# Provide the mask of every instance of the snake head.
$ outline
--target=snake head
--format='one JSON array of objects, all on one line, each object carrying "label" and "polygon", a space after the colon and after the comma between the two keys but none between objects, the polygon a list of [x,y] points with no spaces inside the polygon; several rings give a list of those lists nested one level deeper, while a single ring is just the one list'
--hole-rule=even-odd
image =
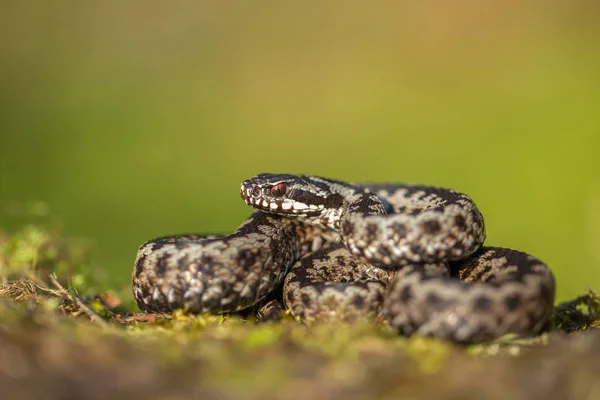
[{"label": "snake head", "polygon": [[283,174],[261,174],[242,182],[240,192],[242,197],[247,204],[255,208],[271,214],[304,216],[309,217],[325,216],[340,208],[344,200],[343,191],[348,189],[348,185],[342,186],[339,182],[311,176]]}]

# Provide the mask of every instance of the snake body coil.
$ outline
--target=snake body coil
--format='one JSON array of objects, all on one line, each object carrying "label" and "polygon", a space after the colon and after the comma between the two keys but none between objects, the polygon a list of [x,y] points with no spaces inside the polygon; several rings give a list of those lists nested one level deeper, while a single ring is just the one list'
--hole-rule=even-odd
[{"label": "snake body coil", "polygon": [[510,249],[482,247],[485,236],[483,217],[469,196],[452,190],[426,186],[393,184],[353,184],[312,176],[261,174],[242,183],[240,192],[246,203],[258,210],[231,235],[222,237],[176,236],[161,238],[147,242],[139,249],[133,273],[133,291],[136,302],[142,310],[164,312],[186,307],[193,312],[230,312],[256,305],[283,282],[283,301],[292,314],[305,320],[341,319],[350,320],[380,316],[402,335],[418,334],[462,342],[482,342],[508,333],[527,334],[537,333],[546,327],[552,310],[555,289],[554,278],[545,264],[530,255]]}]

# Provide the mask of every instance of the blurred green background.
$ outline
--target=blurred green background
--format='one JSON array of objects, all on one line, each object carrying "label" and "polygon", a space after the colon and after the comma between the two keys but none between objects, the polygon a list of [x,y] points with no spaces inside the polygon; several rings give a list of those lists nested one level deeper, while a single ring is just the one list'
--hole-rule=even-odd
[{"label": "blurred green background", "polygon": [[567,1],[516,2],[518,1],[421,1],[364,3],[358,2],[177,2],[2,2],[0,15],[0,227],[9,231],[16,229],[27,212],[55,215],[65,235],[91,239],[95,268],[105,273],[114,288],[127,288],[137,247],[154,236],[193,231],[230,232],[251,212],[238,197],[239,182],[259,172],[311,173],[346,180],[383,180],[425,183],[455,188],[472,195],[486,218],[489,244],[525,250],[548,262],[557,276],[559,301],[583,293],[588,286],[600,290],[600,3]]}]

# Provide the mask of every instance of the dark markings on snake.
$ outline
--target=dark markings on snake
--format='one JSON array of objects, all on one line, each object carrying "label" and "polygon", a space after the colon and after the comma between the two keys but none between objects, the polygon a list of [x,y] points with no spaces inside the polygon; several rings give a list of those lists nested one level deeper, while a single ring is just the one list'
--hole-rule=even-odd
[{"label": "dark markings on snake", "polygon": [[412,300],[414,296],[413,295],[412,290],[410,286],[407,286],[403,288],[400,293],[400,299],[403,303],[407,303],[411,301]]},{"label": "dark markings on snake", "polygon": [[441,229],[441,226],[439,222],[435,220],[428,220],[423,223],[422,226],[423,231],[427,234],[434,234],[438,233]]},{"label": "dark markings on snake", "polygon": [[168,255],[164,255],[158,259],[156,266],[156,272],[158,277],[162,277],[166,273],[167,269],[168,268],[167,263],[169,259]]},{"label": "dark markings on snake", "polygon": [[476,298],[475,301],[474,310],[481,312],[486,312],[490,310],[492,305],[492,300],[487,297],[482,295],[482,296]]},{"label": "dark markings on snake", "polygon": [[246,249],[239,251],[239,255],[240,265],[241,266],[245,267],[254,265],[256,261],[256,256],[255,254],[252,250]]},{"label": "dark markings on snake", "polygon": [[365,299],[364,297],[359,295],[355,295],[352,299],[352,304],[359,308],[362,308],[365,303]]},{"label": "dark markings on snake", "polygon": [[454,218],[454,222],[457,228],[461,229],[462,230],[466,228],[466,221],[464,216],[460,215],[456,215]]},{"label": "dark markings on snake", "polygon": [[509,311],[513,311],[517,309],[521,304],[521,299],[519,295],[518,294],[515,294],[508,296],[504,299],[504,303],[505,305]]},{"label": "dark markings on snake", "polygon": [[397,235],[398,239],[403,239],[406,237],[407,233],[407,229],[405,225],[401,223],[392,223],[391,227],[394,233]]},{"label": "dark markings on snake", "polygon": [[353,234],[353,228],[354,230],[352,223],[348,221],[344,221],[342,226],[343,232],[343,234],[348,236]]},{"label": "dark markings on snake", "polygon": [[311,305],[311,298],[306,294],[302,294],[301,297],[303,304],[308,307],[309,306]]},{"label": "dark markings on snake", "polygon": [[374,224],[368,224],[367,227],[366,231],[367,235],[367,240],[370,242],[376,240],[378,231],[378,226]]},{"label": "dark markings on snake", "polygon": [[142,273],[144,269],[144,266],[142,262],[141,263],[142,257],[138,255],[138,258],[139,262],[136,262],[134,266],[134,271],[133,275],[136,276],[140,276]]},{"label": "dark markings on snake", "polygon": [[498,314],[496,315],[496,319],[495,321],[497,326],[501,326],[503,324],[504,320],[504,315],[500,314]]},{"label": "dark markings on snake", "polygon": [[540,283],[539,285],[540,289],[541,296],[545,301],[549,301],[553,302],[554,298],[554,290],[546,285]]},{"label": "dark markings on snake", "polygon": [[203,254],[202,254],[200,258],[200,265],[208,266],[214,263],[214,258],[215,257]]},{"label": "dark markings on snake", "polygon": [[[551,314],[555,290],[554,278],[547,266],[535,257],[516,250],[482,246],[485,238],[485,225],[482,215],[469,197],[454,190],[428,186],[387,183],[354,184],[320,177],[279,174],[262,174],[241,183],[240,194],[246,203],[257,210],[232,234],[225,236],[184,235],[159,238],[140,246],[133,270],[133,294],[140,309],[151,312],[165,312],[184,307],[193,312],[232,312],[257,305],[278,288],[291,314],[303,320],[339,319],[351,321],[362,315],[381,318],[400,334],[433,336],[462,343],[487,341],[508,333],[525,334],[539,333],[547,326]],[[280,310],[271,304],[269,310]]]},{"label": "dark markings on snake", "polygon": [[436,307],[442,304],[443,302],[442,298],[435,293],[430,293],[427,295],[426,302],[431,306]]},{"label": "dark markings on snake", "polygon": [[323,203],[325,207],[332,209],[341,207],[343,203],[343,198],[341,195],[337,194],[334,194],[327,196],[324,203]]}]

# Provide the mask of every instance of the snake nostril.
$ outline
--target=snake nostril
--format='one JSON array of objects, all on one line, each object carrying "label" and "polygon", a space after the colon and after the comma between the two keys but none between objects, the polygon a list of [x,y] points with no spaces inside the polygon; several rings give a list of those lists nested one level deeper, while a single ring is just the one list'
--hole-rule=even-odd
[{"label": "snake nostril", "polygon": [[260,189],[258,187],[254,187],[251,192],[253,197],[259,197],[260,195]]}]

